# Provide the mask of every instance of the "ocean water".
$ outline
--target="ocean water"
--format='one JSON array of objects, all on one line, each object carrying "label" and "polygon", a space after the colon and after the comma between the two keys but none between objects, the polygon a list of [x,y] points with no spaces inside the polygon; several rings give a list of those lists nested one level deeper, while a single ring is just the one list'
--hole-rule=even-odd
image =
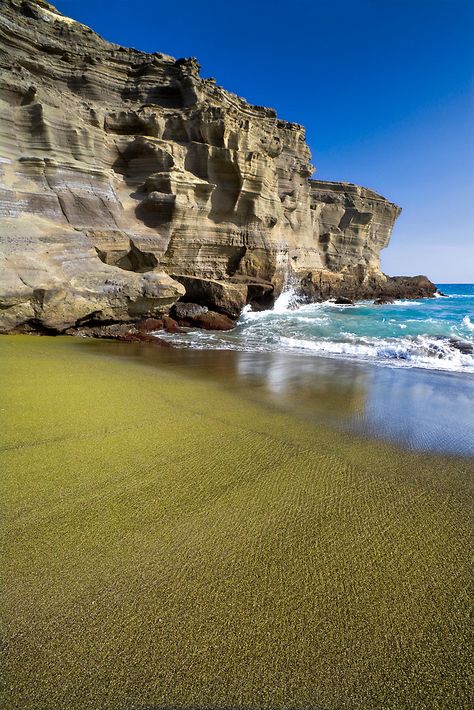
[{"label": "ocean water", "polygon": [[439,290],[445,294],[432,299],[398,300],[391,304],[377,306],[371,301],[360,302],[353,306],[343,306],[330,302],[311,304],[301,304],[290,287],[277,299],[273,310],[255,312],[246,307],[233,331],[223,333],[189,330],[182,334],[165,336],[177,345],[201,349],[225,349],[252,352],[286,352],[371,363],[393,367],[421,368],[457,372],[474,373],[474,284],[439,284]]}]

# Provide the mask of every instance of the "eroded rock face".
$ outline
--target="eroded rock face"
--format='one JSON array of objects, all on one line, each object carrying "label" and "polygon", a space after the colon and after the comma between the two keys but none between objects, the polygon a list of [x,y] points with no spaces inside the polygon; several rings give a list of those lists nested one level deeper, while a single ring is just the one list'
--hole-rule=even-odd
[{"label": "eroded rock face", "polygon": [[246,301],[267,308],[291,275],[308,297],[320,298],[328,290],[343,294],[346,284],[362,293],[366,284],[386,281],[379,269],[379,250],[387,245],[399,208],[372,191],[352,185],[308,180],[313,172],[303,127],[279,120],[271,109],[253,106],[200,76],[196,59],[176,59],[159,53],[147,54],[108,43],[86,27],[63,16],[43,0],[4,0],[0,16],[0,223],[1,248],[0,285],[0,327],[3,331],[30,325],[61,331],[75,325],[124,321],[161,315],[192,286],[187,298],[234,318]]},{"label": "eroded rock face", "polygon": [[[408,298],[431,297],[437,289],[425,276],[409,277],[388,277],[380,270],[380,251],[388,245],[394,224],[402,209],[372,190],[349,183],[310,180],[311,192],[311,205],[314,241],[318,244],[321,262],[318,268],[304,273],[304,268],[298,267],[300,292],[310,301],[334,298],[354,300],[368,298]],[[299,264],[300,258],[297,253],[292,259]]]},{"label": "eroded rock face", "polygon": [[337,272],[347,269],[352,269],[363,263],[368,271],[380,272],[380,251],[388,245],[394,223],[402,209],[371,190],[352,184],[311,180],[311,206],[313,218],[313,234],[318,243],[323,268]]}]

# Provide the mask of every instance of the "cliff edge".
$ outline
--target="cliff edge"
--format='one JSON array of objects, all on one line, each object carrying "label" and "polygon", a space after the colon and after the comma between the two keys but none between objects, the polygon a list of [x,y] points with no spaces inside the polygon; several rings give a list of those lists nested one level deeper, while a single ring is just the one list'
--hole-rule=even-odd
[{"label": "cliff edge", "polygon": [[165,314],[178,299],[196,302],[235,318],[246,303],[268,308],[289,279],[309,299],[432,295],[436,289],[425,277],[391,279],[380,272],[379,252],[387,245],[400,208],[369,189],[349,184],[312,180],[313,169],[303,127],[280,120],[272,109],[255,106],[200,76],[196,59],[176,59],[160,53],[148,54],[109,43],[88,28],[64,16],[44,0],[4,0],[0,14],[0,330],[34,329],[54,332],[100,324],[120,323]]}]

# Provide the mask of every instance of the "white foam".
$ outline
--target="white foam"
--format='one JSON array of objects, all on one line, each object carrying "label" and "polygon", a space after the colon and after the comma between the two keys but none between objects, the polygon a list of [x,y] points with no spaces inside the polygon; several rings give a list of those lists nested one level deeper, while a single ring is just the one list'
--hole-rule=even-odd
[{"label": "white foam", "polygon": [[272,312],[268,310],[258,311],[253,311],[250,305],[247,305],[242,311],[238,323],[247,323],[251,321],[255,321],[267,318]]},{"label": "white foam", "polygon": [[464,326],[469,330],[473,332],[474,332],[474,325],[470,319],[470,317],[466,315],[463,319],[462,322],[463,326]]},{"label": "white foam", "polygon": [[299,303],[299,299],[294,289],[288,288],[283,290],[279,297],[275,301],[273,309],[272,309],[274,313],[280,314],[285,313],[289,311],[294,311],[298,307]]},{"label": "white foam", "polygon": [[418,301],[399,299],[396,300],[394,300],[392,305],[415,306],[424,305]]},{"label": "white foam", "polygon": [[[289,351],[309,355],[357,360],[397,367],[421,368],[474,373],[474,355],[460,352],[450,337],[473,343],[474,316],[463,311],[456,316],[454,310],[448,321],[444,309],[439,310],[440,304],[427,301],[396,300],[396,305],[409,307],[397,315],[388,309],[384,318],[377,308],[377,316],[372,316],[373,303],[358,304],[366,309],[346,308],[330,301],[315,303],[301,303],[289,284],[278,298],[272,310],[252,311],[250,305],[244,308],[236,328],[228,333],[214,333],[195,331],[169,336],[177,345],[204,348],[262,352]],[[416,313],[408,309],[412,306],[419,308]]]},{"label": "white foam", "polygon": [[325,315],[319,316],[311,316],[313,317],[297,315],[296,318],[297,322],[307,323],[311,325],[319,325],[324,324],[329,322],[330,320],[329,316]]},{"label": "white foam", "polygon": [[239,321],[243,323],[251,321],[256,321],[277,315],[282,315],[293,312],[299,308],[299,298],[293,288],[285,288],[276,300],[272,309],[257,311],[253,311],[249,303],[243,309],[240,316]]},{"label": "white foam", "polygon": [[343,357],[374,362],[381,362],[395,366],[416,367],[454,371],[474,372],[474,357],[462,353],[445,340],[421,336],[414,338],[401,338],[397,340],[373,338],[359,338],[348,333],[345,341],[338,341],[326,339],[314,340],[290,338],[281,335],[280,341],[285,347],[302,351],[310,351],[321,356],[334,357]]}]

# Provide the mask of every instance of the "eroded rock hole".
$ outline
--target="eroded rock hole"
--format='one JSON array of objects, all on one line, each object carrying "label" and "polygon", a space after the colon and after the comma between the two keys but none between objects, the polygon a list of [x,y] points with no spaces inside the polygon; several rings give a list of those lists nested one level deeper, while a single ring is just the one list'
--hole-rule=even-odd
[{"label": "eroded rock hole", "polygon": [[158,261],[156,257],[153,253],[143,251],[136,247],[132,240],[130,240],[130,249],[127,253],[120,256],[115,260],[112,253],[103,251],[96,247],[96,251],[99,257],[104,263],[115,266],[124,270],[139,273],[143,273],[154,270],[158,265]]}]

